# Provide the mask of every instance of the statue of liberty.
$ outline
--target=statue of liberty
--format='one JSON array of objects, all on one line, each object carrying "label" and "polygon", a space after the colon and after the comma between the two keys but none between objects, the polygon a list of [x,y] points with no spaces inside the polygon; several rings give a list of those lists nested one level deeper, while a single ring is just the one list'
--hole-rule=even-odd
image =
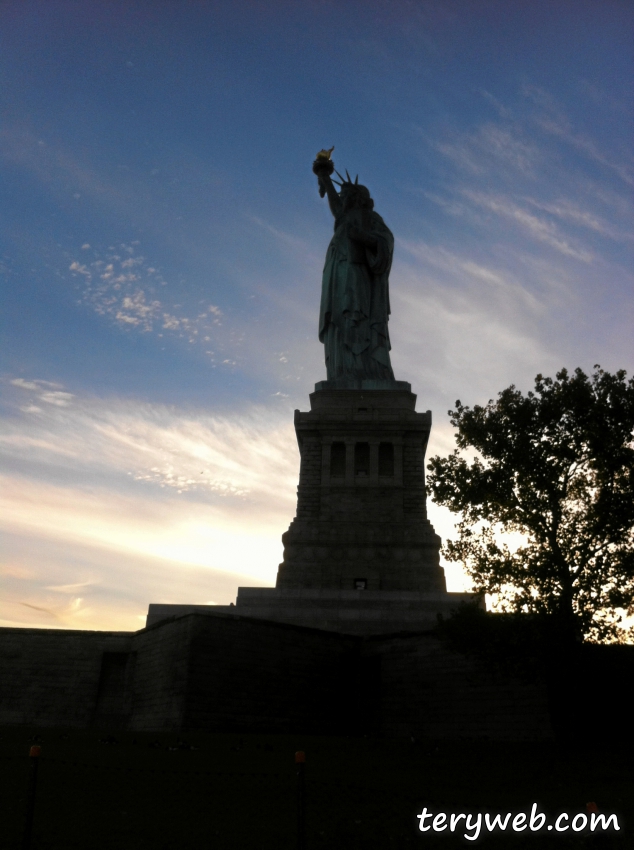
[{"label": "statue of liberty", "polygon": [[352,180],[346,170],[347,181],[338,172],[340,192],[335,189],[331,178],[334,168],[329,151],[321,151],[313,164],[313,171],[317,175],[321,196],[327,195],[330,208],[335,219],[334,233],[328,249],[323,273],[319,327],[319,339],[324,345],[328,381],[336,381],[341,384],[363,380],[394,381],[390,360],[390,343],[388,329],[388,319],[390,312],[388,279],[392,261],[394,240],[391,232],[373,208],[374,203],[367,188]]}]

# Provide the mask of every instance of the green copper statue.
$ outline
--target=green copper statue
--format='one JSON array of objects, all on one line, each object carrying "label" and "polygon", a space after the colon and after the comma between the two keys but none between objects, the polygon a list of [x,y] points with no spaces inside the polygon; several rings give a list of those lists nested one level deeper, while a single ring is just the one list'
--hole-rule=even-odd
[{"label": "green copper statue", "polygon": [[326,193],[335,221],[334,235],[329,245],[323,273],[319,328],[319,339],[324,345],[328,381],[337,381],[340,385],[361,380],[394,381],[389,352],[388,318],[390,313],[388,279],[392,261],[394,240],[391,232],[373,208],[374,203],[367,188],[352,180],[346,170],[348,180],[335,181],[341,188],[338,193],[331,178],[335,166],[329,156],[332,150],[319,152],[313,165],[322,198]]}]

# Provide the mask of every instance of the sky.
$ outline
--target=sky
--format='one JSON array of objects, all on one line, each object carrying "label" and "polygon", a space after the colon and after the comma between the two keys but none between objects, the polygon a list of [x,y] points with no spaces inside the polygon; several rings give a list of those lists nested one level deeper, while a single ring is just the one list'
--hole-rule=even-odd
[{"label": "sky", "polygon": [[[310,167],[318,150],[335,145],[333,160],[370,188],[376,208],[396,236],[395,257],[390,279],[392,360],[396,379],[411,382],[418,408],[434,413],[428,456],[451,452],[455,440],[447,413],[457,401],[482,405],[511,383],[527,392],[537,373],[553,375],[562,368],[634,369],[634,316],[632,98],[634,7],[627,2],[572,0],[390,0],[273,0],[258,2],[4,0],[0,7],[2,363],[0,367],[2,580],[0,626],[134,630],[144,626],[148,603],[230,603],[239,586],[273,586],[282,553],[281,536],[294,516],[299,458],[293,427],[293,409],[307,410],[314,383],[326,377],[317,325],[322,269],[333,221]],[[452,535],[453,516],[431,503],[428,515],[444,540]],[[449,590],[467,587],[459,565],[447,566]]]}]

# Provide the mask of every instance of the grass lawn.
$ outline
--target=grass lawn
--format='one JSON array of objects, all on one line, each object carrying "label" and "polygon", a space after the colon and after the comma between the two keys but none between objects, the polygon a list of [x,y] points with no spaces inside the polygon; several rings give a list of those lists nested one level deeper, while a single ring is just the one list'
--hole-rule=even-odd
[{"label": "grass lawn", "polygon": [[[298,749],[306,752],[306,849],[354,850],[416,848],[460,848],[474,845],[495,848],[634,848],[634,780],[632,770],[633,748],[602,748],[599,733],[591,730],[578,745],[457,743],[286,735],[184,733],[181,738],[196,749],[179,748],[177,733],[142,733],[8,727],[0,728],[1,849],[21,850],[30,749],[34,736],[41,738],[42,755],[39,762],[32,850],[188,850],[192,849],[293,850],[297,847],[297,784],[294,754]],[[596,802],[602,812],[618,814],[621,831],[611,837],[563,832],[482,833],[478,842],[465,840],[463,827],[453,832],[419,832],[417,816],[425,806],[434,813],[529,812],[534,801],[552,822],[559,812],[582,813],[588,801]]]}]

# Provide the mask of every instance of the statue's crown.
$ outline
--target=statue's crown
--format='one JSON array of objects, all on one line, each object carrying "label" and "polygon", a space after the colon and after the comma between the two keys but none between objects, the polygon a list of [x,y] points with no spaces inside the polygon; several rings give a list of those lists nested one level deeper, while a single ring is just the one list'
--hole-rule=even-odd
[{"label": "statue's crown", "polygon": [[347,181],[336,169],[335,172],[340,179],[340,181],[332,180],[343,189],[351,190],[356,192],[369,198],[371,197],[369,190],[366,186],[358,183],[358,174],[355,178],[354,183],[352,180],[346,168]]}]

